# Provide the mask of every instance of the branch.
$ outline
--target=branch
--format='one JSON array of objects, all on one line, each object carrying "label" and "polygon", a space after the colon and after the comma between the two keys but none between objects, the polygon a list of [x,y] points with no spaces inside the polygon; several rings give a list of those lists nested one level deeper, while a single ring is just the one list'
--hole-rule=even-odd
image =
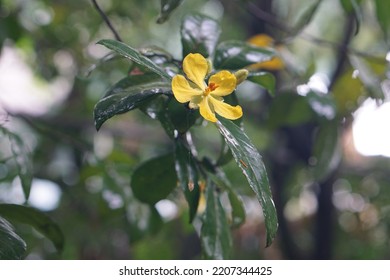
[{"label": "branch", "polygon": [[96,0],[92,0],[92,3],[95,8],[98,12],[109,28],[113,34],[116,40],[119,41],[123,42],[123,41],[119,35],[118,33],[113,26],[111,22],[107,16],[102,9],[101,9]]}]

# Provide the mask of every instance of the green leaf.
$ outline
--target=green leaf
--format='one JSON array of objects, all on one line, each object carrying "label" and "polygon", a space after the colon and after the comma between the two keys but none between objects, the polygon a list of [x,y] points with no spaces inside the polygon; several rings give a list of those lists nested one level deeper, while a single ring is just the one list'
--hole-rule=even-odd
[{"label": "green leaf", "polygon": [[277,95],[272,101],[271,105],[269,109],[269,120],[268,124],[271,129],[283,126],[292,126],[311,121],[315,116],[313,111],[306,98],[306,97],[295,94],[297,93],[292,93],[288,92],[283,94]]},{"label": "green leaf", "polygon": [[209,57],[213,54],[221,32],[218,22],[211,18],[204,15],[198,14],[191,14],[184,17],[181,27],[181,39],[183,50],[183,58],[190,53],[200,53],[205,57]]},{"label": "green leaf", "polygon": [[64,237],[62,232],[58,225],[48,216],[44,213],[34,208],[29,207],[20,205],[12,204],[0,204],[0,215],[10,220],[17,222],[24,223],[30,225],[49,239],[53,242],[58,251],[62,251],[64,244]]},{"label": "green leaf", "polygon": [[105,39],[100,41],[96,44],[100,44],[116,52],[121,55],[142,66],[157,74],[163,78],[167,79],[169,82],[171,79],[171,77],[157,65],[152,61],[148,58],[142,55],[135,49],[121,42],[113,40]]},{"label": "green leaf", "polygon": [[0,130],[3,134],[8,136],[10,143],[11,149],[18,173],[19,178],[20,178],[23,191],[26,200],[28,199],[30,192],[33,176],[33,170],[32,163],[30,157],[30,152],[23,141],[18,135],[13,133],[2,127],[0,127]]},{"label": "green leaf", "polygon": [[346,13],[350,13],[354,11],[356,8],[356,6],[359,6],[361,4],[362,0],[340,0],[340,3]]},{"label": "green leaf", "polygon": [[313,167],[313,175],[316,181],[320,182],[327,178],[335,169],[337,169],[341,160],[341,148],[339,139],[341,137],[338,125],[338,123],[334,121],[335,122],[324,122],[319,128],[319,130],[316,135],[313,150],[313,156],[316,161],[315,165]]},{"label": "green leaf", "polygon": [[254,192],[262,207],[265,220],[265,224],[267,232],[267,236],[266,245],[269,246],[272,242],[276,234],[278,225],[276,211],[271,192],[265,167],[261,157],[259,153],[245,133],[231,121],[220,117],[217,126],[222,136],[224,136],[225,140],[232,152],[236,162],[243,172],[250,186]]},{"label": "green leaf", "polygon": [[6,220],[0,217],[0,260],[18,260],[22,259],[25,253],[26,249],[26,244],[24,240],[16,234],[10,223]]},{"label": "green leaf", "polygon": [[315,1],[311,3],[301,10],[302,12],[298,15],[298,19],[291,33],[293,35],[295,35],[299,33],[303,28],[309,24],[316,12],[321,2],[321,0],[315,0]]},{"label": "green leaf", "polygon": [[317,93],[319,92],[310,91],[306,96],[307,101],[312,109],[318,116],[327,120],[331,120],[335,118],[337,111],[335,103],[331,95],[327,94]]},{"label": "green leaf", "polygon": [[140,109],[151,118],[159,120],[166,133],[171,139],[175,139],[175,133],[176,129],[170,118],[169,113],[171,112],[167,109],[168,105],[171,100],[169,99],[167,100],[166,96],[157,96],[157,97],[144,104],[141,105]]},{"label": "green leaf", "polygon": [[174,155],[172,154],[162,155],[144,162],[135,169],[131,181],[131,186],[135,197],[141,201],[152,205],[167,197],[177,185],[177,178],[175,170]]},{"label": "green leaf", "polygon": [[172,123],[177,131],[182,134],[189,130],[200,116],[199,111],[200,110],[193,110],[189,109],[186,105],[180,103],[175,100],[171,100],[173,101],[168,104],[168,115],[170,119],[171,123]]},{"label": "green leaf", "polygon": [[228,193],[228,197],[232,210],[231,214],[232,218],[231,222],[233,227],[239,227],[245,220],[246,215],[243,201],[238,195],[232,186],[230,182],[222,169],[215,170],[216,174],[209,172],[207,174],[214,183],[218,186],[224,189]]},{"label": "green leaf", "polygon": [[[224,140],[224,139],[221,140],[223,140],[220,153],[218,158],[216,162],[217,167],[218,166],[222,166],[228,163],[233,159],[233,155],[232,155],[231,151]],[[223,138],[223,136],[221,137]]]},{"label": "green leaf", "polygon": [[128,89],[136,89],[136,85],[137,86],[150,83],[155,81],[160,80],[160,77],[156,74],[152,72],[151,73],[147,73],[140,75],[131,75],[124,78],[119,81],[112,86],[106,93],[104,97],[105,97],[118,93],[123,92],[123,90]]},{"label": "green leaf", "polygon": [[143,239],[147,236],[155,234],[160,231],[164,223],[159,213],[153,205],[142,204],[135,200],[131,200],[127,207],[127,212],[126,216],[128,223],[125,225],[128,227],[127,230],[131,239],[131,242],[134,243]]},{"label": "green leaf", "polygon": [[218,194],[215,189],[215,185],[208,179],[206,190],[206,207],[203,219],[203,222],[201,230],[201,239],[204,255],[206,259],[228,259],[230,256],[232,248],[232,238],[225,211],[220,201]]},{"label": "green leaf", "polygon": [[271,96],[275,96],[275,90],[276,80],[273,74],[272,74],[268,72],[250,72],[247,79],[250,81],[255,83],[266,89],[270,94]]},{"label": "green leaf", "polygon": [[359,30],[360,26],[360,24],[363,20],[363,15],[362,10],[360,6],[362,0],[340,0],[340,2],[344,10],[349,16],[352,12],[356,23],[356,30],[355,34],[357,34]]},{"label": "green leaf", "polygon": [[125,90],[115,92],[115,94],[110,95],[101,99],[96,105],[94,109],[95,126],[98,131],[101,126],[105,121],[114,116],[120,114],[125,113],[129,111],[137,108],[144,102],[152,98],[161,94],[168,93],[171,91],[171,87],[170,83],[166,82],[151,82],[151,83],[130,87]]},{"label": "green leaf", "polygon": [[169,17],[174,10],[181,4],[183,0],[161,0],[161,5],[160,14],[157,20],[157,23],[161,24],[165,22]]},{"label": "green leaf", "polygon": [[199,173],[197,165],[195,160],[192,154],[184,145],[180,139],[176,139],[175,144],[175,168],[180,186],[184,193],[186,199],[189,206],[189,211],[190,215],[189,220],[191,223],[197,212],[200,194],[199,187]]},{"label": "green leaf", "polygon": [[388,41],[390,40],[390,19],[389,15],[390,7],[390,1],[386,0],[375,0],[376,7],[376,11],[377,19],[382,29],[384,34]]},{"label": "green leaf", "polygon": [[241,41],[227,41],[219,44],[216,50],[214,61],[214,67],[217,69],[225,69],[236,70],[241,69],[247,66],[252,64],[271,60],[275,56],[275,52],[271,49],[258,47]]}]

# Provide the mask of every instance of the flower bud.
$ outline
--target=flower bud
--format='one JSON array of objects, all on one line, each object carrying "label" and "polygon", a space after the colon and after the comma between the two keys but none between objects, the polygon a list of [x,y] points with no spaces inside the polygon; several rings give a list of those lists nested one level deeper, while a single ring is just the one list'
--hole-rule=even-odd
[{"label": "flower bud", "polygon": [[212,61],[209,59],[205,60],[207,61],[208,68],[207,71],[207,75],[210,74],[213,68]]},{"label": "flower bud", "polygon": [[241,69],[234,73],[234,74],[236,78],[237,82],[235,83],[238,85],[240,84],[247,79],[249,72],[249,71],[245,69]]}]

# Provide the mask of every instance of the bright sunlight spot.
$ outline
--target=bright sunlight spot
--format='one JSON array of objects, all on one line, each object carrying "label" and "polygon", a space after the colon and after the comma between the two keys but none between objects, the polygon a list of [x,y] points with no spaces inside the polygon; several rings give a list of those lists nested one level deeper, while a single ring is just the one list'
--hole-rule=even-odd
[{"label": "bright sunlight spot", "polygon": [[363,104],[355,113],[355,119],[353,125],[353,137],[356,149],[361,154],[367,156],[375,156],[380,155],[390,157],[390,130],[387,129],[387,123],[390,118],[390,103],[385,103],[379,106],[376,103],[373,99],[368,99]]},{"label": "bright sunlight spot", "polygon": [[7,111],[16,112],[22,112],[36,115],[45,114],[54,105],[58,104],[66,97],[70,90],[71,84],[67,78],[61,76],[55,79],[51,83],[47,83],[39,79],[34,75],[34,71],[27,65],[20,51],[12,47],[4,46],[2,50],[0,65],[0,106]]},{"label": "bright sunlight spot", "polygon": [[45,211],[49,211],[53,210],[57,208],[60,201],[61,193],[60,187],[52,181],[39,179],[34,179],[32,185],[30,196],[28,201],[30,205],[41,210]]}]

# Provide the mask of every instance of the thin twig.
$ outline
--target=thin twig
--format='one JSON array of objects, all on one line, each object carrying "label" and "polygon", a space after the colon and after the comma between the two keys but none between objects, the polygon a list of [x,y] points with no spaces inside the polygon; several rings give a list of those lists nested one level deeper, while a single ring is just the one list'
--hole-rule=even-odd
[{"label": "thin twig", "polygon": [[93,4],[95,8],[98,12],[107,25],[114,35],[115,39],[118,41],[124,42],[123,41],[118,33],[113,26],[111,22],[107,16],[102,9],[101,9],[96,0],[92,0],[92,4]]},{"label": "thin twig", "polygon": [[[335,42],[329,41],[312,35],[304,32],[297,35],[309,42],[326,46],[337,49],[338,51],[342,51],[346,53],[352,54],[372,60],[383,64],[387,63],[385,57],[380,57],[348,47],[346,47],[342,44]],[[250,2],[247,7],[248,12],[257,18],[264,21],[283,32],[288,34],[292,34],[294,33],[292,28],[288,27],[280,21],[276,20],[274,16],[264,11],[255,5],[254,3]]]}]

